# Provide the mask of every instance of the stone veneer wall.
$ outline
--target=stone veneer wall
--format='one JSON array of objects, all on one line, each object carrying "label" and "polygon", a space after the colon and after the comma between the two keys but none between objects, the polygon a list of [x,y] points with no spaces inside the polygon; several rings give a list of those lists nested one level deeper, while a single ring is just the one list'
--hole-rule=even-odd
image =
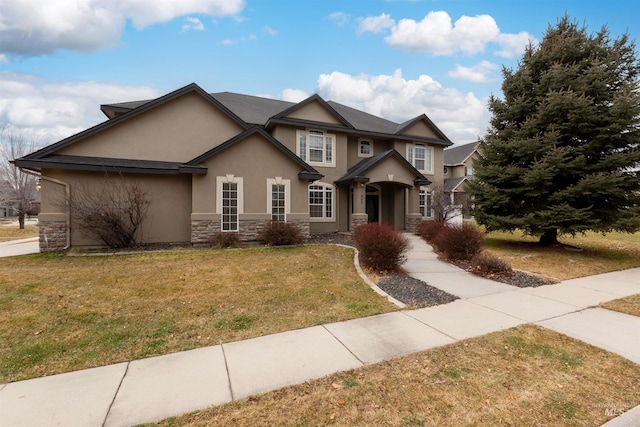
[{"label": "stone veneer wall", "polygon": [[358,226],[362,225],[366,225],[368,222],[368,218],[365,214],[363,218],[355,218],[352,214],[350,221],[350,230],[353,232]]},{"label": "stone veneer wall", "polygon": [[408,219],[407,217],[406,227],[406,231],[414,234],[418,233],[420,222],[421,224],[422,218],[418,217],[409,217]]},{"label": "stone veneer wall", "polygon": [[39,221],[39,246],[41,252],[55,252],[64,250],[67,243],[67,236],[68,228],[65,221]]},{"label": "stone veneer wall", "polygon": [[[191,243],[196,246],[204,245],[208,243],[208,239],[216,233],[221,232],[221,224],[219,220],[193,220],[191,223]],[[256,241],[261,232],[270,221],[268,220],[244,220],[240,219],[238,235],[242,241]],[[304,219],[298,220],[290,220],[286,222],[297,225],[303,238],[307,238],[310,236],[309,227],[309,220]]]}]

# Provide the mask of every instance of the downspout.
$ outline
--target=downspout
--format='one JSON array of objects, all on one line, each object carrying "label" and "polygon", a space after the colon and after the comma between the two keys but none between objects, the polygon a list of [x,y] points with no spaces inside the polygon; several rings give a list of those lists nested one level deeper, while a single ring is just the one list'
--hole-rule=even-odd
[{"label": "downspout", "polygon": [[[60,180],[42,175],[30,170],[19,167],[17,168],[23,173],[37,177],[38,179],[42,179],[50,182],[64,186],[65,190],[66,200],[68,201],[70,198],[70,185]],[[70,211],[68,207],[65,216],[66,228],[67,226],[66,235],[66,246],[61,250],[67,250],[71,245],[70,215]]]}]

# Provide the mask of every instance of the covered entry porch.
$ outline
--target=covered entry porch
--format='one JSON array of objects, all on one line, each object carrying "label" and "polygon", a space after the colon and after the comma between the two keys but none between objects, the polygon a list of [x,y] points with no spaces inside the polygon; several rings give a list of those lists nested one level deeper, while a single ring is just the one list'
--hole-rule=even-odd
[{"label": "covered entry porch", "polygon": [[394,149],[362,161],[349,170],[347,174],[334,183],[348,191],[348,230],[353,231],[357,226],[371,222],[375,222],[387,225],[399,230],[414,232],[422,218],[419,205],[419,197],[420,187],[432,183],[421,174]]}]

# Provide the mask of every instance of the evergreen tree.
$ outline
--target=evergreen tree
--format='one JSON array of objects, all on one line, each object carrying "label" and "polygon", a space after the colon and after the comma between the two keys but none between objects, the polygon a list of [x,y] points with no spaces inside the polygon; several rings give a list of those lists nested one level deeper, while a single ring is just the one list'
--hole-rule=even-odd
[{"label": "evergreen tree", "polygon": [[529,45],[515,70],[503,68],[502,99],[492,96],[488,104],[492,115],[489,131],[478,147],[483,156],[474,163],[474,176],[467,189],[474,198],[476,220],[491,230],[521,230],[530,235],[540,236],[540,242],[556,242],[558,233],[574,234],[590,230],[601,232],[617,231],[634,232],[640,229],[640,64],[636,55],[635,44],[626,34],[613,41],[606,26],[593,35],[565,16],[554,27],[550,26],[539,46]]}]

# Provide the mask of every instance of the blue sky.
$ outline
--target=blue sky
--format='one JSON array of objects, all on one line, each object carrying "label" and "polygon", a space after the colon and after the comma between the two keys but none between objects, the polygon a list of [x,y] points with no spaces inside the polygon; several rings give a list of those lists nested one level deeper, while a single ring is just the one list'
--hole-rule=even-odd
[{"label": "blue sky", "polygon": [[0,0],[0,127],[11,126],[46,145],[105,120],[99,109],[99,104],[153,98],[193,82],[210,92],[228,91],[298,101],[314,94],[400,122],[425,113],[456,143],[472,142],[485,133],[489,117],[487,98],[492,94],[500,96],[501,66],[516,67],[527,41],[540,41],[548,27],[566,13],[593,32],[607,24],[614,39],[627,31],[635,40],[640,34],[640,3],[636,0],[611,0],[607,2],[587,0],[417,0],[411,1],[341,0],[107,0]]}]

